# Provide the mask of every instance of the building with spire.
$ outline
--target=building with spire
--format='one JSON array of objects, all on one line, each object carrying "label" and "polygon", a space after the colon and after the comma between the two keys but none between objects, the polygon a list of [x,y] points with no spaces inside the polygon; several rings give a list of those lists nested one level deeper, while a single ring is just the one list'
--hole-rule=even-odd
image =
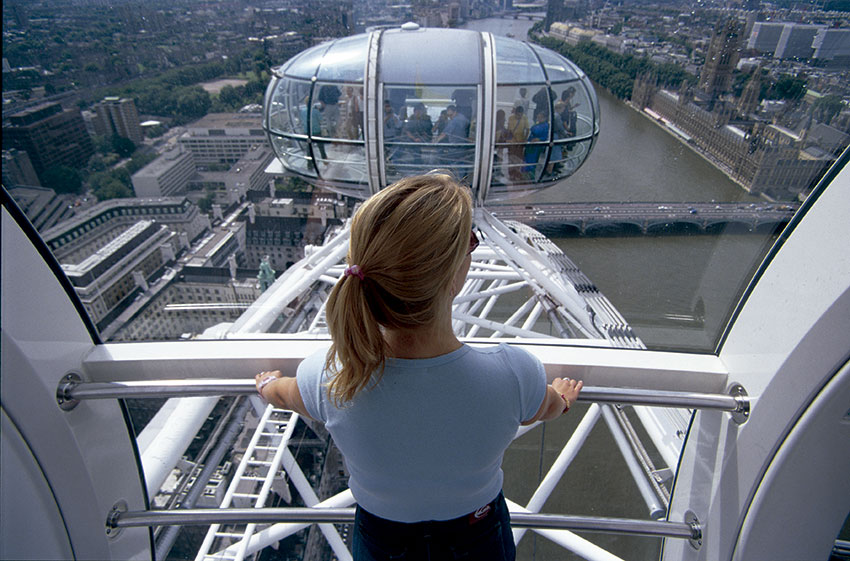
[{"label": "building with spire", "polygon": [[746,116],[755,113],[759,103],[759,96],[761,88],[761,66],[753,72],[744,89],[737,103],[737,107],[739,115]]},{"label": "building with spire", "polygon": [[744,23],[733,16],[724,21],[719,22],[714,30],[699,79],[698,88],[711,99],[715,98],[731,90],[732,80],[732,73],[738,62],[744,34]]}]

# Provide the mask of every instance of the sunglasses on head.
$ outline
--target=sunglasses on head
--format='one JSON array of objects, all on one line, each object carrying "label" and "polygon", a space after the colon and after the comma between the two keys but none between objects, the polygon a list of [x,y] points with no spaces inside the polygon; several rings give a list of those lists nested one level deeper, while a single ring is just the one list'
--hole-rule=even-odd
[{"label": "sunglasses on head", "polygon": [[480,242],[473,229],[470,233],[469,248],[467,254],[468,255],[474,252],[474,250],[479,246]]}]

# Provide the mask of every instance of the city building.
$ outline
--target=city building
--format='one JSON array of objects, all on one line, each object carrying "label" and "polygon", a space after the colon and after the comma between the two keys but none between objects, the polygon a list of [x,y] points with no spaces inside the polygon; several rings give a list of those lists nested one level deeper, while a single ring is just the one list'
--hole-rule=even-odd
[{"label": "city building", "polygon": [[42,232],[75,215],[74,197],[69,195],[59,195],[52,189],[41,187],[15,187],[8,190],[10,194],[17,204],[26,215],[29,220],[38,231]]},{"label": "city building", "polygon": [[104,246],[78,263],[63,263],[62,267],[92,321],[101,326],[109,323],[129,297],[137,290],[148,291],[148,283],[164,265],[174,260],[177,246],[176,234],[166,226],[150,220],[140,220]]},{"label": "city building", "polygon": [[774,58],[783,59],[796,59],[807,60],[813,57],[814,53],[813,43],[818,33],[825,26],[794,23],[785,24],[777,46]]},{"label": "city building", "polygon": [[266,167],[274,160],[274,155],[270,147],[266,144],[254,146],[226,171],[198,171],[188,182],[187,188],[191,190],[200,190],[215,194],[215,203],[227,205],[236,203],[244,199],[248,191],[265,191],[270,177],[265,172]]},{"label": "city building", "polygon": [[812,46],[814,49],[814,58],[831,62],[846,68],[850,66],[850,29],[832,29],[822,28],[817,33],[813,41]]},{"label": "city building", "polygon": [[59,103],[45,103],[16,113],[3,121],[3,149],[15,148],[26,152],[36,173],[41,177],[48,170],[57,166],[67,166],[78,169],[86,165],[90,156],[94,153],[94,147],[79,110],[63,110]]},{"label": "city building", "polygon": [[196,166],[232,165],[239,161],[245,154],[255,147],[268,145],[262,126],[262,115],[253,113],[213,113],[187,126],[187,131],[178,138],[178,143],[193,155]]},{"label": "city building", "polygon": [[734,16],[720,21],[715,27],[700,76],[698,85],[699,89],[709,96],[713,97],[730,91],[732,83],[732,72],[736,67],[740,54],[743,36],[744,24]]},{"label": "city building", "polygon": [[13,148],[2,151],[2,183],[8,188],[19,186],[40,186],[40,182],[27,152]]},{"label": "city building", "polygon": [[765,55],[773,55],[776,51],[785,25],[784,23],[764,22],[755,22],[752,27],[746,46],[748,50],[754,50]]},{"label": "city building", "polygon": [[41,235],[60,263],[78,263],[109,243],[127,229],[141,220],[152,220],[165,225],[178,234],[180,246],[185,248],[193,240],[210,227],[209,218],[185,197],[152,199],[114,199],[105,201],[78,213],[72,218],[44,231]]},{"label": "city building", "polygon": [[326,237],[341,225],[342,221],[335,219],[322,220],[310,218],[271,216],[255,216],[253,220],[248,220],[246,234],[246,262],[248,267],[259,268],[261,261],[266,258],[273,269],[280,271],[285,270],[305,256],[305,246],[310,245],[322,245]]},{"label": "city building", "polygon": [[219,324],[229,324],[239,318],[262,293],[257,280],[257,270],[228,267],[193,267],[184,267],[169,280],[163,289],[152,298],[147,300],[110,338],[115,341],[171,340],[194,337]]},{"label": "city building", "polygon": [[[246,245],[246,225],[244,221],[230,220],[226,224],[211,229],[196,243],[187,256],[181,259],[181,263],[187,267],[225,267],[231,265],[231,258],[235,262],[243,262]],[[235,214],[242,213],[238,209]]]},{"label": "city building", "polygon": [[817,59],[843,65],[850,63],[850,30],[843,28],[831,28],[825,25],[790,22],[755,22],[747,40],[747,48],[760,54],[778,59],[795,59],[802,60]]},{"label": "city building", "polygon": [[116,96],[105,97],[105,98],[94,106],[98,119],[93,122],[95,130],[99,135],[110,136],[116,135],[129,139],[137,145],[142,144],[143,138],[139,115],[134,100],[127,98],[120,98]]},{"label": "city building", "polygon": [[193,154],[181,145],[173,148],[161,155],[141,169],[134,173],[131,179],[135,193],[137,197],[158,197],[178,195],[185,193],[189,181],[196,173],[196,169]]},{"label": "city building", "polygon": [[712,111],[698,105],[683,92],[675,93],[660,89],[648,98],[647,107],[660,116],[681,137],[696,148],[731,178],[753,193],[762,193],[779,200],[790,200],[802,195],[836,157],[826,152],[819,158],[812,150],[807,156],[800,151],[806,146],[805,137],[773,124],[757,121],[745,129],[728,123],[728,111]]}]

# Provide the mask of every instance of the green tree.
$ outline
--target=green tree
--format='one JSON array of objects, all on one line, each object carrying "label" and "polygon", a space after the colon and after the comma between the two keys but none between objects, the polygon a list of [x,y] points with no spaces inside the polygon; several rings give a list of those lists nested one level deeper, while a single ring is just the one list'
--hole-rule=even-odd
[{"label": "green tree", "polygon": [[198,206],[203,213],[208,213],[212,210],[212,206],[215,200],[215,193],[209,190],[204,197],[198,201]]},{"label": "green tree", "polygon": [[47,169],[40,177],[43,186],[53,189],[58,193],[69,194],[75,194],[80,193],[82,186],[82,178],[79,171],[68,166],[60,165]]},{"label": "green tree", "polygon": [[110,139],[104,136],[97,135],[92,137],[92,141],[96,152],[102,154],[109,154],[112,150],[112,145]]},{"label": "green tree", "polygon": [[822,123],[829,124],[834,117],[840,113],[844,106],[841,96],[833,94],[829,94],[818,99],[813,105],[812,109],[815,118]]},{"label": "green tree", "polygon": [[782,73],[775,83],[771,91],[771,99],[781,99],[789,101],[795,101],[800,99],[805,93],[806,83],[805,79]]},{"label": "green tree", "polygon": [[109,179],[94,189],[94,194],[98,199],[100,201],[117,198],[129,198],[135,196],[132,190],[117,179]]},{"label": "green tree", "polygon": [[221,90],[218,95],[219,100],[226,106],[235,107],[241,102],[242,97],[237,90],[237,89],[230,85],[226,85]]},{"label": "green tree", "polygon": [[111,139],[111,146],[115,153],[124,158],[131,156],[136,148],[135,144],[129,139],[115,134]]},{"label": "green tree", "polygon": [[200,118],[206,115],[211,105],[211,99],[208,92],[199,87],[193,87],[184,91],[177,100],[177,111],[178,115],[190,120]]},{"label": "green tree", "polygon": [[93,172],[97,172],[104,171],[107,167],[106,159],[103,154],[99,153],[94,153],[90,158],[88,162],[88,166],[89,170]]}]

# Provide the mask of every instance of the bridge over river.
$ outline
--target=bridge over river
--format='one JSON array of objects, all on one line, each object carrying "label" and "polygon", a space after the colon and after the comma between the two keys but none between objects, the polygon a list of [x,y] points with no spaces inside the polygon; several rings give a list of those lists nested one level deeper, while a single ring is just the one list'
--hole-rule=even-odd
[{"label": "bridge over river", "polygon": [[704,202],[696,203],[668,202],[624,202],[600,203],[549,203],[488,205],[488,209],[499,218],[521,221],[549,234],[555,233],[564,235],[649,234],[695,232],[714,234],[730,230],[748,231],[772,231],[790,221],[800,203],[780,203]]}]

